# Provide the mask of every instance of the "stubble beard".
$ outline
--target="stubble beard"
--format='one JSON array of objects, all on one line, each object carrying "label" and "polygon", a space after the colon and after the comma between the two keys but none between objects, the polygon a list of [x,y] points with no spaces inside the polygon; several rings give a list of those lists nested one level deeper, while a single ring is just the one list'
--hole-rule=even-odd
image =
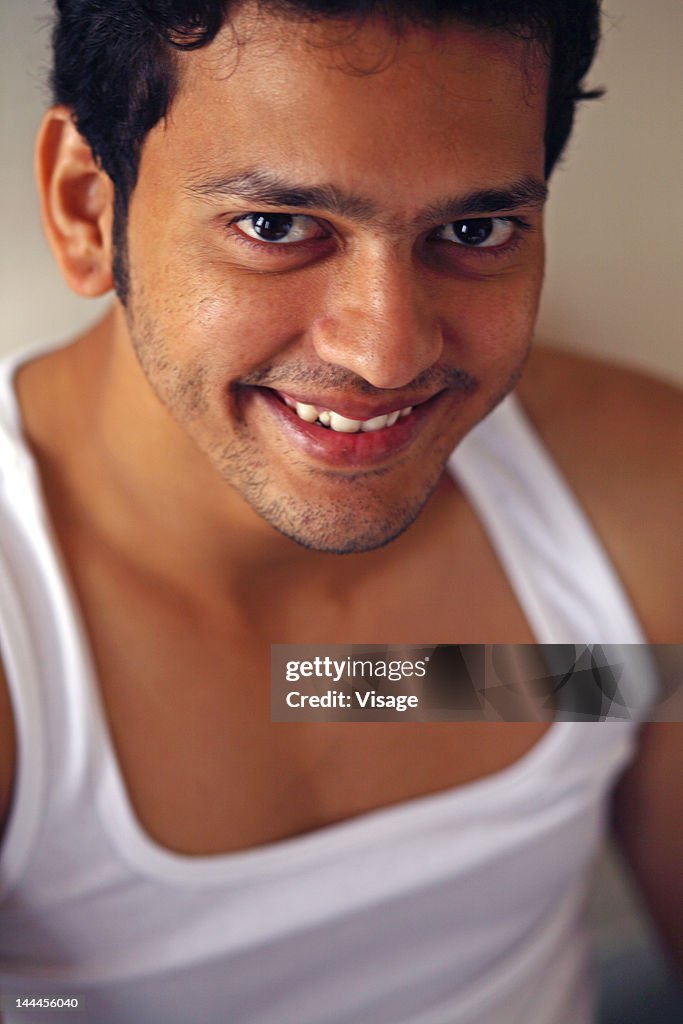
[{"label": "stubble beard", "polygon": [[[448,439],[439,438],[435,444],[442,450],[432,452],[433,468],[402,501],[394,498],[389,504],[382,490],[382,478],[392,470],[383,468],[345,476],[343,493],[340,497],[339,479],[331,474],[337,495],[333,504],[305,500],[295,493],[274,493],[267,459],[244,423],[233,420],[231,441],[205,439],[198,424],[212,417],[212,390],[206,364],[200,361],[180,368],[172,359],[165,341],[143,309],[144,303],[135,301],[136,313],[132,315],[130,302],[126,303],[125,311],[134,350],[147,382],[159,401],[196,445],[234,494],[274,530],[305,548],[323,553],[345,554],[362,553],[386,546],[404,533],[415,523],[438,485],[453,447]],[[521,375],[528,353],[528,347],[505,386],[491,398],[483,415],[487,415],[512,389]],[[324,486],[325,471],[293,458],[290,466],[302,478],[310,477],[312,487]],[[224,415],[214,416],[217,431],[226,426]]]},{"label": "stubble beard", "polygon": [[[394,501],[389,505],[381,496],[382,479],[389,471],[385,469],[346,475],[344,479],[344,495],[340,497],[338,478],[334,506],[299,497],[292,486],[289,493],[276,493],[267,459],[243,423],[233,426],[231,441],[202,441],[195,426],[212,408],[206,371],[203,366],[180,368],[170,360],[164,342],[157,337],[144,317],[129,318],[129,327],[135,353],[148,383],[159,401],[196,445],[232,492],[274,530],[307,549],[326,553],[343,554],[363,553],[385,546],[403,534],[417,519],[439,482],[450,447],[417,496],[405,501]],[[324,486],[325,471],[292,458],[293,475],[310,480],[310,491]],[[304,483],[297,490],[308,489]]]}]

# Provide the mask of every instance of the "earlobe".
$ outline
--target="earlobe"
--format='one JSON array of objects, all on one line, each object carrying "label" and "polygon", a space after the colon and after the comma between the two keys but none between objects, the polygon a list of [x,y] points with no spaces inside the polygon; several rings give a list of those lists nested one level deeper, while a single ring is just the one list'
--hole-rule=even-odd
[{"label": "earlobe", "polygon": [[112,289],[112,249],[113,185],[110,178],[97,164],[87,143],[79,134],[68,107],[55,107],[48,111],[43,120],[37,140],[35,163],[45,232],[54,255],[67,284],[82,297],[97,297]]}]

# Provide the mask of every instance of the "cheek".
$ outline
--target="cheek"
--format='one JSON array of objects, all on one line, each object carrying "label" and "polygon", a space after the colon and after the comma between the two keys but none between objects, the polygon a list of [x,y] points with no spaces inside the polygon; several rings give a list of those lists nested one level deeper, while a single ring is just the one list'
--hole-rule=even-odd
[{"label": "cheek", "polygon": [[469,282],[461,284],[449,303],[448,336],[451,346],[472,370],[480,372],[497,367],[504,368],[525,353],[531,337],[537,313],[542,273],[540,268],[532,274],[526,274],[521,279],[517,275],[478,282]]},{"label": "cheek", "polygon": [[293,286],[292,281],[225,272],[189,270],[182,275],[175,275],[177,286],[173,287],[174,275],[169,274],[161,290],[156,288],[152,314],[168,347],[179,362],[202,363],[210,375],[216,374],[225,383],[226,378],[235,380],[257,367],[274,361],[305,334],[309,309],[308,303]]},{"label": "cheek", "polygon": [[262,275],[247,272],[229,263],[218,250],[198,237],[195,226],[160,215],[162,209],[152,196],[147,204],[142,193],[135,193],[129,220],[129,259],[133,310],[152,328],[149,332],[177,365],[196,366],[201,364],[208,375],[218,374],[233,379],[274,357],[300,336],[305,327],[308,308],[306,288],[286,275]]},{"label": "cheek", "polygon": [[306,311],[303,303],[297,302],[291,284],[286,287],[245,281],[240,284],[226,284],[203,295],[198,292],[195,296],[190,344],[196,353],[211,354],[211,358],[231,368],[232,375],[237,377],[259,365],[276,361],[280,354],[299,341],[306,328]]}]

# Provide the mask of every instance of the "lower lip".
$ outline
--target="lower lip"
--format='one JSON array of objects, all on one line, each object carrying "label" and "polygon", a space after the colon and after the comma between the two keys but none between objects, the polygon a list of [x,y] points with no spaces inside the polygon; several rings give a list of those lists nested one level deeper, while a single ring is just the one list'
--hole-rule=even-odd
[{"label": "lower lip", "polygon": [[301,420],[273,391],[263,388],[248,388],[253,397],[277,422],[277,429],[310,457],[327,465],[342,468],[373,468],[399,454],[412,444],[424,423],[436,410],[445,398],[447,392],[441,392],[433,398],[415,407],[408,416],[400,417],[393,426],[370,432],[345,433]]}]

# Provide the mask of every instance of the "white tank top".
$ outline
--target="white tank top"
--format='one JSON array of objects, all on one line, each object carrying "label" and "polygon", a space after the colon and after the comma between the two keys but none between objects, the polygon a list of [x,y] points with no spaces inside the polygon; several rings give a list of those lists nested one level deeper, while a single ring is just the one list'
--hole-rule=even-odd
[{"label": "white tank top", "polygon": [[[500,773],[446,791],[369,813],[306,835],[227,855],[185,857],[162,848],[143,832],[131,808],[109,736],[84,632],[48,524],[35,466],[23,439],[11,373],[22,356],[0,366],[0,640],[16,717],[19,753],[15,798],[0,862],[0,982],[7,1024],[46,1021],[46,1010],[12,1010],[17,997],[79,998],[78,1012],[62,1010],[58,1020],[87,1024],[326,1024],[586,1024],[593,1020],[593,988],[584,907],[592,863],[604,831],[607,793],[633,753],[636,726],[629,722],[556,722],[528,754]],[[509,398],[460,445],[449,466],[479,512],[539,643],[636,644],[644,639],[617,579],[591,529],[513,398]],[[653,695],[654,680],[643,663],[642,695]]]}]

